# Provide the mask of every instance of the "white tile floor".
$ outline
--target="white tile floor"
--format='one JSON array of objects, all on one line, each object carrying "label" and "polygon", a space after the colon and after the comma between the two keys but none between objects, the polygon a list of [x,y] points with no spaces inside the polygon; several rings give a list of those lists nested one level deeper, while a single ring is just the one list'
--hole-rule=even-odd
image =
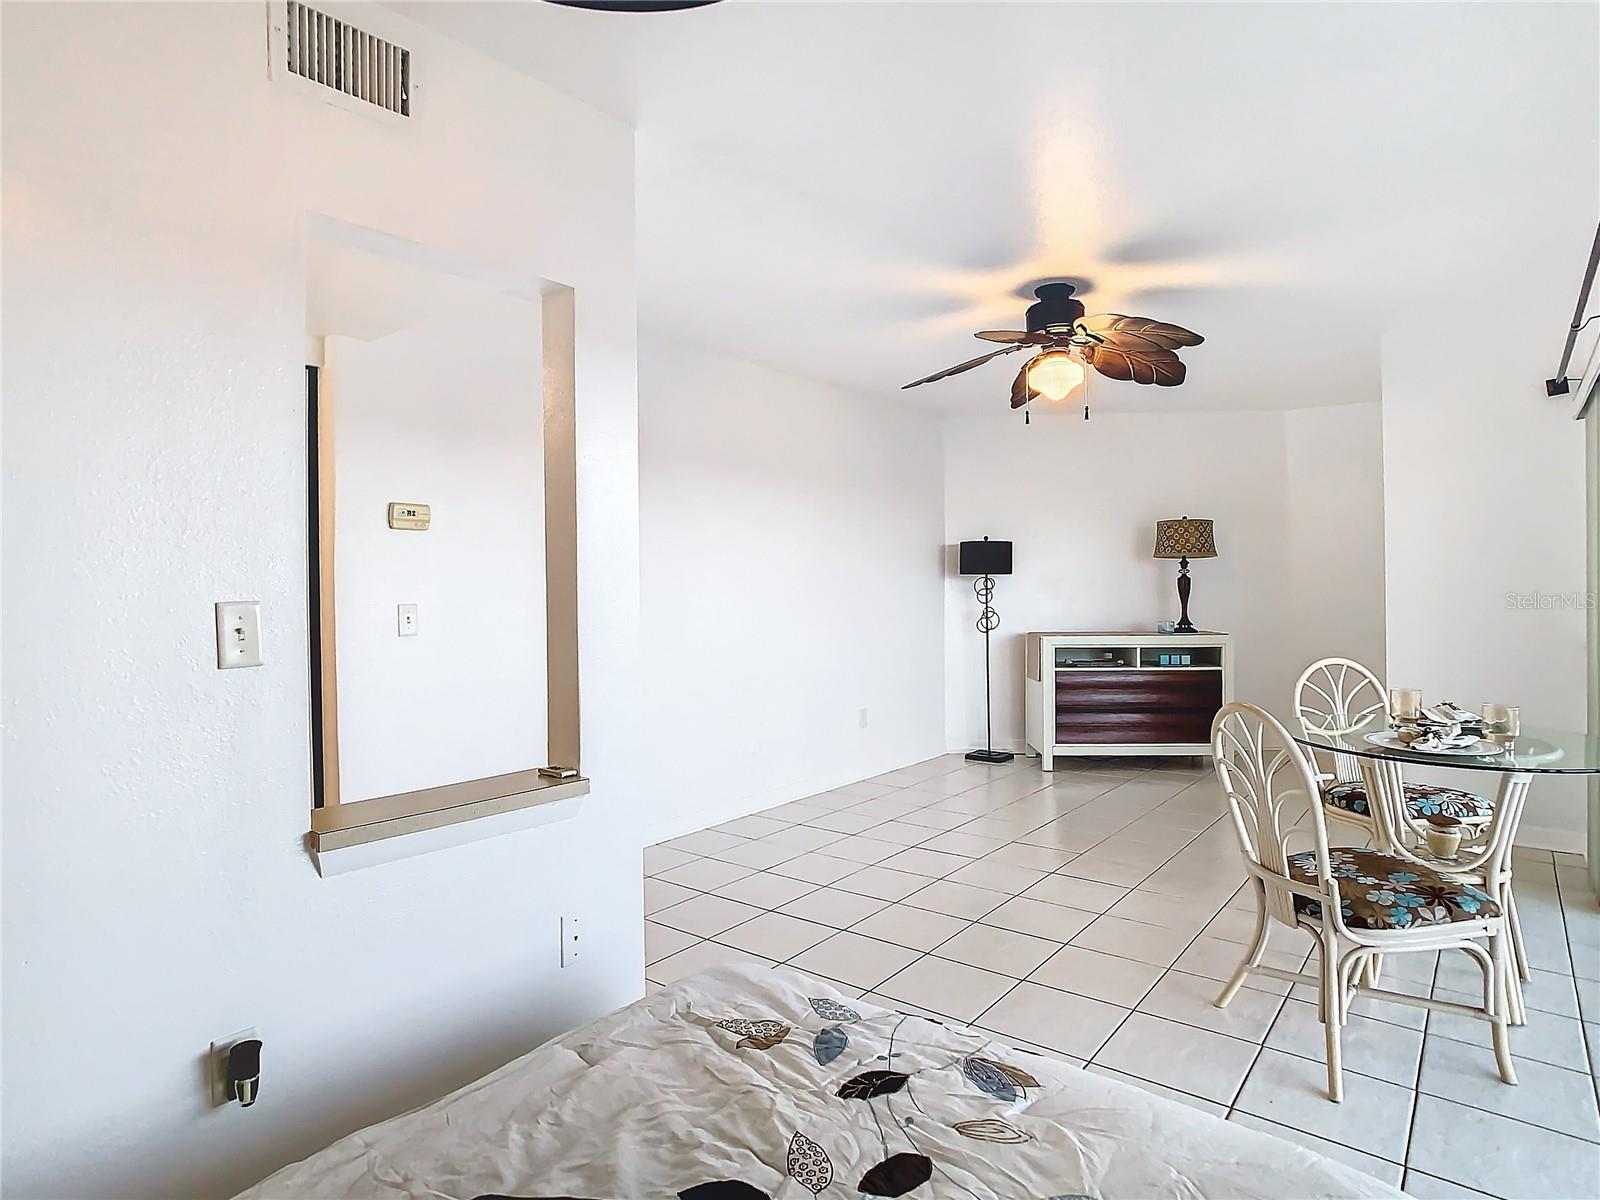
[{"label": "white tile floor", "polygon": [[[675,839],[645,851],[647,977],[657,986],[721,962],[787,963],[879,1003],[952,1017],[1231,1120],[1312,1146],[1423,1197],[1600,1197],[1600,913],[1578,858],[1519,851],[1516,889],[1537,976],[1527,992],[1531,1022],[1512,1034],[1521,1085],[1499,1083],[1485,1025],[1421,1010],[1360,1000],[1345,1034],[1346,1100],[1326,1100],[1321,1033],[1309,988],[1255,979],[1225,1011],[1210,1002],[1236,965],[1254,925],[1237,850],[1212,773],[1187,763],[1081,761],[1045,776],[1035,760],[981,767],[952,754]],[[1472,987],[1476,966],[1419,955],[1388,959],[1385,984],[1443,996]],[[1306,960],[1310,939],[1280,928],[1269,960],[1294,970]]]}]

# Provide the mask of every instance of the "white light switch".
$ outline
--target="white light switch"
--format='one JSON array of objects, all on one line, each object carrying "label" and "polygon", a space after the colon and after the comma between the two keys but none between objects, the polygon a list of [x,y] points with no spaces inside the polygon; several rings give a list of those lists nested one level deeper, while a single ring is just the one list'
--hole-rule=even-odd
[{"label": "white light switch", "polygon": [[261,666],[262,658],[259,601],[243,602],[218,602],[215,606],[215,616],[218,669]]},{"label": "white light switch", "polygon": [[398,636],[405,637],[414,637],[418,635],[418,605],[414,603],[397,605],[397,628]]}]

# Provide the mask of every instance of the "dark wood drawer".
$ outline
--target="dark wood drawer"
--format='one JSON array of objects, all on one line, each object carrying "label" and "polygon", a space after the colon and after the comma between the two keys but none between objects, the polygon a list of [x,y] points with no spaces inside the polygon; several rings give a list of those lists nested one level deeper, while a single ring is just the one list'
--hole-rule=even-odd
[{"label": "dark wood drawer", "polygon": [[1054,740],[1061,745],[1122,743],[1166,744],[1181,743],[1197,744],[1209,742],[1216,707],[1160,710],[1119,711],[1058,710]]},{"label": "dark wood drawer", "polygon": [[1222,687],[1221,672],[1212,670],[1126,671],[1095,669],[1065,669],[1056,672],[1055,693],[1057,711],[1085,709],[1112,713],[1179,709],[1208,710],[1207,721],[1221,705]]}]

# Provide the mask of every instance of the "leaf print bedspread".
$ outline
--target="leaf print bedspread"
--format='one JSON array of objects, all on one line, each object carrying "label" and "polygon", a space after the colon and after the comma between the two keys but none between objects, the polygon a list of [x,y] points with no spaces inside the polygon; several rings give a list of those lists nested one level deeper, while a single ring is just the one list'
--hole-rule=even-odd
[{"label": "leaf print bedspread", "polygon": [[880,1008],[788,969],[723,968],[687,979],[546,1045],[436,1103],[364,1130],[262,1181],[238,1200],[286,1200],[291,1197],[588,1198],[592,1200],[803,1200],[870,1196],[988,1200],[1173,1197],[1399,1197],[1397,1190],[1324,1156],[1045,1056],[1005,1046],[977,1030]]}]

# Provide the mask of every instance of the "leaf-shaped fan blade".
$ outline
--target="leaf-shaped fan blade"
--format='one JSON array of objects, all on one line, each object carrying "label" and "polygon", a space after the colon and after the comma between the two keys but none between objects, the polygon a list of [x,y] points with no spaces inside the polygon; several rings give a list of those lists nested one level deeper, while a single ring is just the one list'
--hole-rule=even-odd
[{"label": "leaf-shaped fan blade", "polygon": [[943,379],[971,369],[992,359],[1025,348],[1020,344],[1006,346],[999,350],[982,355],[952,367],[904,385],[903,390]]},{"label": "leaf-shaped fan blade", "polygon": [[1085,360],[1103,375],[1114,379],[1161,386],[1175,386],[1183,382],[1186,374],[1184,364],[1170,350],[1138,351],[1105,344],[1085,347],[1083,353]]},{"label": "leaf-shaped fan blade", "polygon": [[989,330],[977,332],[974,336],[987,341],[1003,343],[1030,344],[1036,343],[1042,340],[1040,335],[1026,331],[1012,330]]},{"label": "leaf-shaped fan blade", "polygon": [[1027,369],[1025,365],[1018,373],[1014,380],[1011,389],[1010,406],[1013,410],[1028,404],[1037,395],[1028,387],[1026,379]]},{"label": "leaf-shaped fan blade", "polygon": [[1107,338],[1115,334],[1133,335],[1167,349],[1200,345],[1205,340],[1202,336],[1182,327],[1148,318],[1106,313],[1081,317],[1076,324],[1084,330],[1101,338]]},{"label": "leaf-shaped fan blade", "polygon": [[1097,344],[1107,345],[1138,354],[1148,354],[1169,351],[1170,347],[1143,335],[1126,331],[1104,331],[1091,334]]}]

